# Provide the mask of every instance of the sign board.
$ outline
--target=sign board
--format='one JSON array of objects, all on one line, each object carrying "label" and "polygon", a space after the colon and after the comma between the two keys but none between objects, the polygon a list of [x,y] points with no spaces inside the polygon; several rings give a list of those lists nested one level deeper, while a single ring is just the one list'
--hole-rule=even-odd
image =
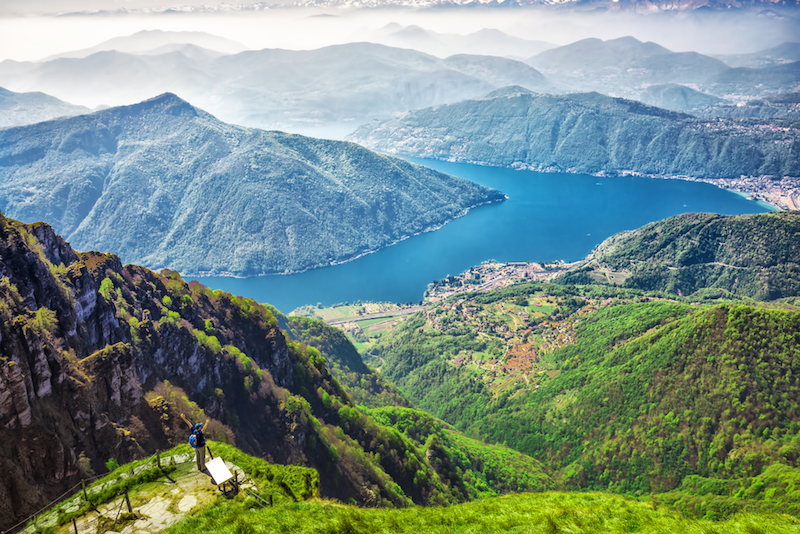
[{"label": "sign board", "polygon": [[217,457],[209,461],[205,464],[216,485],[220,485],[230,481],[233,477],[233,475],[221,457],[217,456]]}]

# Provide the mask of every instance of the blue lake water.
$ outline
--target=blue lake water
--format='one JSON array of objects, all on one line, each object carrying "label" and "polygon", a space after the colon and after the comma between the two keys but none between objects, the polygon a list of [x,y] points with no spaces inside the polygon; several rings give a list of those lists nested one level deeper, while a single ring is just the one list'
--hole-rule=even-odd
[{"label": "blue lake water", "polygon": [[406,159],[504,191],[508,201],[479,207],[434,232],[425,233],[347,263],[287,276],[270,276],[239,279],[227,277],[206,277],[197,279],[205,285],[272,304],[285,313],[305,304],[365,301],[418,302],[430,282],[461,272],[488,259],[503,261],[573,261],[583,258],[601,241],[619,231],[636,228],[649,222],[686,212],[712,212],[726,214],[757,213],[773,209],[768,205],[748,200],[741,195],[704,183],[631,177],[596,177],[583,175],[542,173],[411,158]]}]

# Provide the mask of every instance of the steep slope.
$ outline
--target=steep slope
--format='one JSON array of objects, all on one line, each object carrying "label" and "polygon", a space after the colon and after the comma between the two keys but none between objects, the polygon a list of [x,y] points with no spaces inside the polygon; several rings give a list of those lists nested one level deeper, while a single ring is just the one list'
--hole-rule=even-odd
[{"label": "steep slope", "polygon": [[88,113],[92,111],[82,106],[73,105],[42,93],[16,93],[0,87],[0,128],[17,126],[45,121],[60,117],[72,116]]},{"label": "steep slope", "polygon": [[[0,529],[9,526],[74,485],[92,469],[100,472],[110,456],[123,463],[185,441],[187,434],[179,414],[186,413],[193,420],[211,419],[208,429],[211,439],[233,443],[244,451],[281,463],[292,463],[315,468],[320,474],[320,494],[369,505],[449,504],[474,497],[460,480],[427,457],[439,450],[427,444],[422,448],[393,428],[385,426],[354,405],[350,395],[329,372],[320,351],[284,337],[276,318],[267,308],[251,300],[208,289],[196,282],[187,285],[174,271],[153,272],[134,265],[123,266],[116,256],[96,252],[76,253],[45,224],[26,225],[0,215],[0,455]],[[522,490],[552,487],[552,482],[544,471],[536,475],[537,485],[521,485]],[[495,486],[497,494],[517,483],[501,479]]]},{"label": "steep slope", "polygon": [[555,170],[588,173],[629,171],[655,175],[663,174],[714,177],[737,177],[744,175],[800,176],[800,131],[794,123],[782,121],[708,121],[627,100],[592,93],[557,96],[532,93],[520,87],[509,87],[472,100],[410,112],[391,120],[365,124],[348,137],[372,149],[420,157],[544,170]]},{"label": "steep slope", "polygon": [[626,287],[662,291],[682,295],[701,294],[732,295],[760,300],[767,300],[800,295],[800,212],[773,212],[763,214],[728,216],[712,214],[685,214],[648,224],[641,228],[612,236],[599,245],[581,266],[561,277],[562,283],[589,282],[610,283],[609,273],[619,273]]},{"label": "steep slope", "polygon": [[77,248],[110,250],[129,261],[156,268],[169,267],[187,273],[228,273],[250,275],[299,271],[346,260],[386,246],[408,236],[440,226],[471,207],[503,198],[499,192],[396,159],[373,153],[356,145],[227,125],[173,95],[167,94],[136,105],[109,109],[94,114],[0,131],[0,207],[8,216],[31,222],[46,219]]},{"label": "steep slope", "polygon": [[320,320],[295,316],[285,316],[273,308],[272,311],[287,336],[317,349],[325,359],[331,373],[353,397],[357,404],[369,407],[397,406],[410,407],[410,403],[394,385],[373,369],[364,364],[360,354],[342,331],[327,324]]}]

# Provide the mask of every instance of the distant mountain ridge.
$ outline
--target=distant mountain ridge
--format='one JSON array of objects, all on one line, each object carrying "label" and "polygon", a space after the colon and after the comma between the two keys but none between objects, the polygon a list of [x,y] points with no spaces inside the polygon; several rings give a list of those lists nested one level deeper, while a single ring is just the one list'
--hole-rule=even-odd
[{"label": "distant mountain ridge", "polygon": [[168,47],[157,53],[135,54],[116,51],[100,51],[83,58],[61,58],[41,63],[3,61],[0,65],[0,84],[16,91],[42,91],[72,102],[91,106],[131,104],[165,92],[175,93],[226,121],[249,126],[274,129],[307,128],[316,124],[340,123],[351,131],[359,123],[377,117],[389,117],[404,111],[473,97],[510,84],[521,85],[535,91],[553,91],[555,86],[531,66],[505,58],[469,55],[443,60],[417,51],[364,42],[329,46],[313,50],[292,50],[276,49],[250,50],[231,55],[216,55],[195,47]]},{"label": "distant mountain ridge", "polygon": [[89,113],[90,109],[68,103],[46,94],[37,92],[27,93],[16,93],[0,87],[0,128],[17,126],[34,123],[61,117],[71,116]]},{"label": "distant mountain ridge", "polygon": [[113,250],[127,262],[177,269],[186,273],[227,273],[241,275],[294,272],[344,261],[386,246],[411,235],[439,227],[474,206],[504,199],[502,193],[394,158],[376,154],[354,144],[237,127],[222,122],[169,93],[133,106],[113,108],[87,115],[0,131],[0,211],[27,221],[47,220],[77,248]]},{"label": "distant mountain ridge", "polygon": [[541,170],[567,171],[580,173],[631,172],[653,175],[688,175],[714,178],[753,175],[800,176],[800,156],[797,150],[800,133],[795,123],[777,120],[706,120],[624,99],[607,97],[596,93],[557,95],[537,94],[520,87],[510,87],[476,99],[409,112],[397,118],[365,124],[347,137],[372,149],[411,156]]}]

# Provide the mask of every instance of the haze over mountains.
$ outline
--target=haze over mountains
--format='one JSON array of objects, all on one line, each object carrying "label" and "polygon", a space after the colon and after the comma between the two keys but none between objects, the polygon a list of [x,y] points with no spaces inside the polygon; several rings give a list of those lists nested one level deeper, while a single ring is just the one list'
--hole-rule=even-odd
[{"label": "haze over mountains", "polygon": [[460,56],[444,60],[420,52],[367,43],[352,43],[308,51],[271,49],[221,56],[193,46],[147,55],[133,55],[116,51],[98,52],[84,58],[62,58],[40,63],[19,63],[7,61],[0,64],[0,83],[18,91],[40,90],[72,102],[94,106],[128,104],[165,92],[173,92],[227,121],[252,126],[278,128],[339,122],[352,129],[353,125],[375,117],[389,117],[399,112],[475,96],[512,83],[543,91],[555,88],[531,66],[505,58],[485,56]]},{"label": "haze over mountains", "polygon": [[376,40],[433,52],[441,57],[410,49],[371,43],[351,43],[310,50],[269,49],[240,51],[243,45],[203,32],[142,32],[40,62],[17,62],[9,60],[0,63],[0,85],[14,91],[41,91],[66,101],[91,107],[129,104],[170,91],[228,122],[250,126],[288,130],[340,138],[368,120],[390,118],[402,112],[472,98],[509,85],[517,85],[533,91],[554,94],[591,91],[637,99],[670,109],[711,114],[716,104],[734,104],[760,97],[800,91],[800,71],[795,42],[749,55],[749,61],[732,55],[731,64],[758,65],[733,68],[719,59],[693,52],[674,52],[658,44],[625,37],[605,41],[593,38],[558,47],[540,41],[520,39],[489,28],[468,35],[440,34],[419,27],[394,24],[379,31]]},{"label": "haze over mountains", "polygon": [[115,108],[77,117],[0,130],[0,211],[26,221],[47,220],[77,248],[113,250],[127,262],[178,269],[185,273],[228,273],[240,275],[293,272],[344,261],[386,246],[411,235],[439,227],[474,206],[504,199],[500,192],[391,157],[376,154],[355,144],[245,128],[226,124],[173,95],[167,94],[132,106]]}]

